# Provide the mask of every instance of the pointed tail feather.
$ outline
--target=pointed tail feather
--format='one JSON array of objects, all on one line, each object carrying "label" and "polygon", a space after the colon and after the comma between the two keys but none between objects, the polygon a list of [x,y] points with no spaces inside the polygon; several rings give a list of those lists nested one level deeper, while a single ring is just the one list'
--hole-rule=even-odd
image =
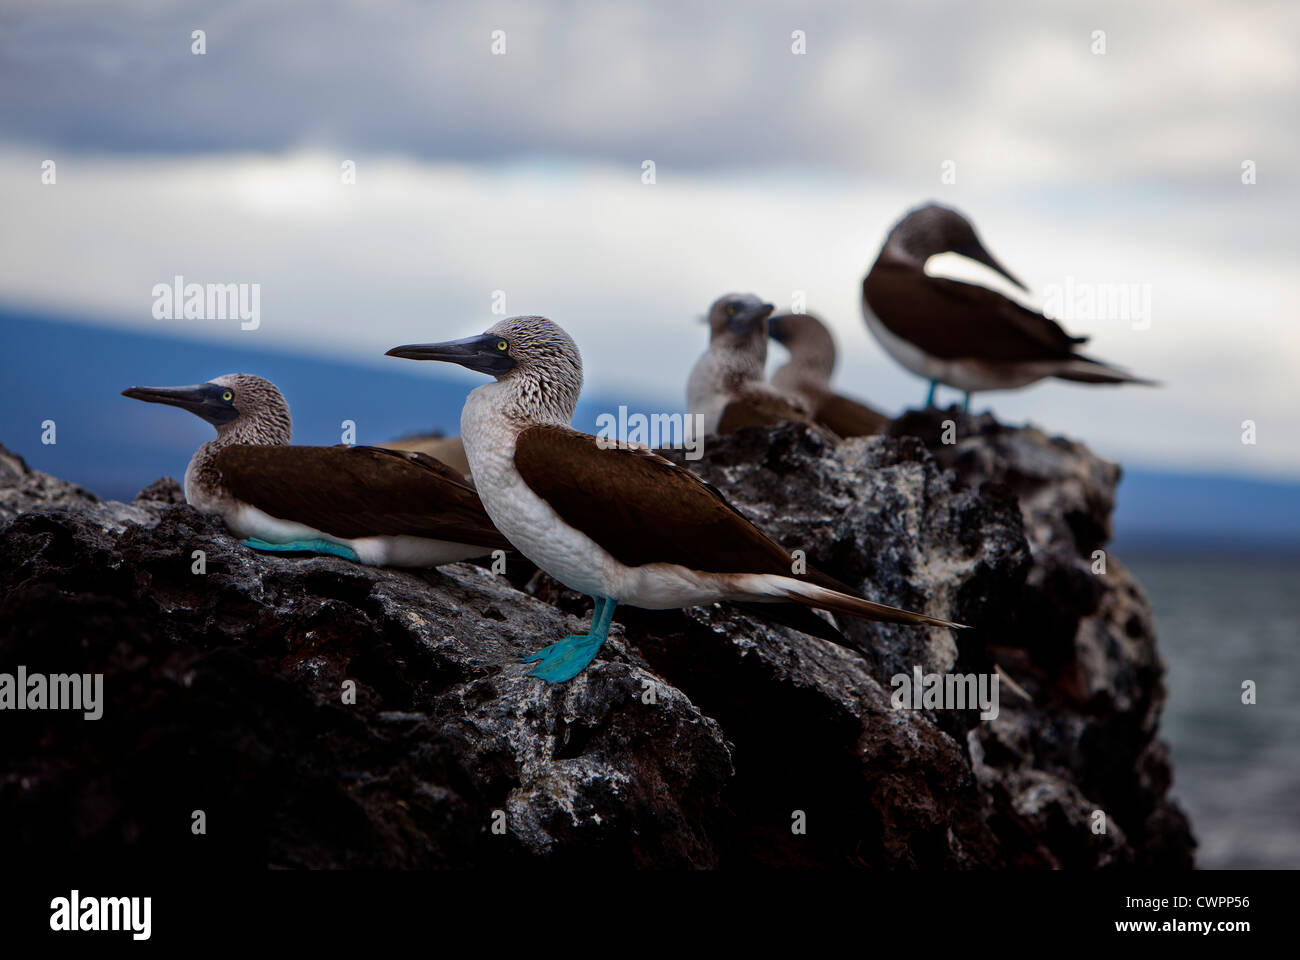
[{"label": "pointed tail feather", "polygon": [[1108,384],[1128,383],[1149,386],[1162,386],[1159,382],[1137,376],[1122,369],[1078,354],[1051,374],[1060,379],[1077,382]]},{"label": "pointed tail feather", "polygon": [[899,624],[933,626],[957,629],[970,629],[967,625],[956,623],[868,600],[813,583],[785,576],[769,575],[750,575],[745,577],[746,585],[765,595],[864,619]]}]

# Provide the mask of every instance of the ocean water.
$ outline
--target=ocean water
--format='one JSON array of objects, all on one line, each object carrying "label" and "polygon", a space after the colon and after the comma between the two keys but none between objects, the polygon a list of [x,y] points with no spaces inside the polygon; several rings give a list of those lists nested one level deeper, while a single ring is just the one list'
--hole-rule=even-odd
[{"label": "ocean water", "polygon": [[[1185,550],[1118,553],[1147,591],[1155,613],[1160,651],[1167,665],[1168,697],[1160,734],[1171,746],[1174,771],[1173,795],[1189,814],[1198,843],[1197,864],[1201,869],[1300,868],[1300,555],[1239,553],[1231,550]],[[1254,681],[1257,703],[1244,706],[1242,684]]]}]

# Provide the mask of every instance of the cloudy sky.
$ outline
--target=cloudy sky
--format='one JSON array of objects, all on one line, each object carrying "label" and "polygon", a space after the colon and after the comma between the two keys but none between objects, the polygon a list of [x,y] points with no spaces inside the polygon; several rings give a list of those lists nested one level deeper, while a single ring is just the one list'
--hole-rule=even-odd
[{"label": "cloudy sky", "polygon": [[[894,365],[865,330],[857,301],[862,276],[891,224],[910,207],[933,198],[970,214],[990,249],[1032,288],[1033,305],[1068,284],[1135,284],[1151,296],[1150,326],[1114,314],[1073,317],[1066,326],[1093,336],[1090,352],[1165,382],[1163,389],[1099,389],[1062,384],[978,397],[975,405],[1084,439],[1106,454],[1139,464],[1300,477],[1300,298],[1295,289],[1300,172],[1300,7],[1293,3],[826,3],[484,3],[362,2],[93,3],[10,0],[0,15],[0,304],[96,323],[384,363],[382,351],[399,342],[464,336],[488,326],[496,290],[510,313],[543,313],[567,327],[583,348],[590,392],[680,407],[688,368],[705,344],[698,318],[719,293],[751,290],[782,306],[800,290],[833,327],[841,349],[839,387],[892,412],[922,400],[926,385]],[[189,281],[261,284],[262,327],[250,332],[227,320],[155,320],[151,288],[180,274]],[[995,283],[979,267],[942,257],[930,270]],[[1256,421],[1258,444],[1241,444],[1242,421]],[[42,183],[44,161],[55,161],[56,183]],[[194,54],[192,31],[203,30],[206,53]],[[654,161],[655,183],[643,183],[644,162]]]}]

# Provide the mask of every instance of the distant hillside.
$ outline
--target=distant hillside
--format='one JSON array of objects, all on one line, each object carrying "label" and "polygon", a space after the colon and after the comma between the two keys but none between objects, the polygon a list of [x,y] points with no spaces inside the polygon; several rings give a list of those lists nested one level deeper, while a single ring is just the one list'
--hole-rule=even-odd
[{"label": "distant hillside", "polygon": [[1175,473],[1126,467],[1114,519],[1117,548],[1158,552],[1176,552],[1189,548],[1278,553],[1300,553],[1300,488],[1298,484],[1224,475]]},{"label": "distant hillside", "polygon": [[[228,372],[254,372],[278,383],[294,411],[295,442],[315,444],[339,443],[342,420],[356,421],[358,442],[382,442],[405,434],[437,429],[456,434],[461,406],[471,381],[438,376],[439,365],[393,362],[391,369],[273,351],[200,343],[194,340],[90,326],[24,312],[0,310],[0,441],[21,454],[34,467],[79,483],[106,497],[126,500],[163,473],[180,478],[194,449],[212,435],[210,426],[191,416],[119,397],[125,386],[192,383]],[[1221,475],[1170,472],[1126,464],[1115,517],[1116,547],[1124,551],[1234,550],[1300,553],[1300,485]],[[580,404],[574,425],[594,432],[596,416],[627,401],[631,412],[659,409],[646,399],[589,397]],[[57,422],[57,445],[40,444],[41,423],[48,418]]]}]

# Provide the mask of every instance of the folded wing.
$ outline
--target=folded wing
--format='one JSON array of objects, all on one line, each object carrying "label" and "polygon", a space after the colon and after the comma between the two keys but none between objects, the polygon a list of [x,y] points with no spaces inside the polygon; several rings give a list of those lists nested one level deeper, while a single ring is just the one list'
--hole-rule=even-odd
[{"label": "folded wing", "polygon": [[300,523],[336,537],[351,539],[370,536],[406,535],[506,549],[511,546],[490,521],[474,489],[455,470],[424,454],[371,447],[273,446],[242,445],[224,448],[213,461],[225,486],[235,497],[275,517]]},{"label": "folded wing", "polygon": [[930,276],[914,267],[878,262],[864,280],[864,295],[872,310],[886,327],[932,356],[947,359],[973,359],[1004,363],[1070,359],[1076,346],[1088,338],[1071,336],[1058,323],[986,287],[945,278]]}]

